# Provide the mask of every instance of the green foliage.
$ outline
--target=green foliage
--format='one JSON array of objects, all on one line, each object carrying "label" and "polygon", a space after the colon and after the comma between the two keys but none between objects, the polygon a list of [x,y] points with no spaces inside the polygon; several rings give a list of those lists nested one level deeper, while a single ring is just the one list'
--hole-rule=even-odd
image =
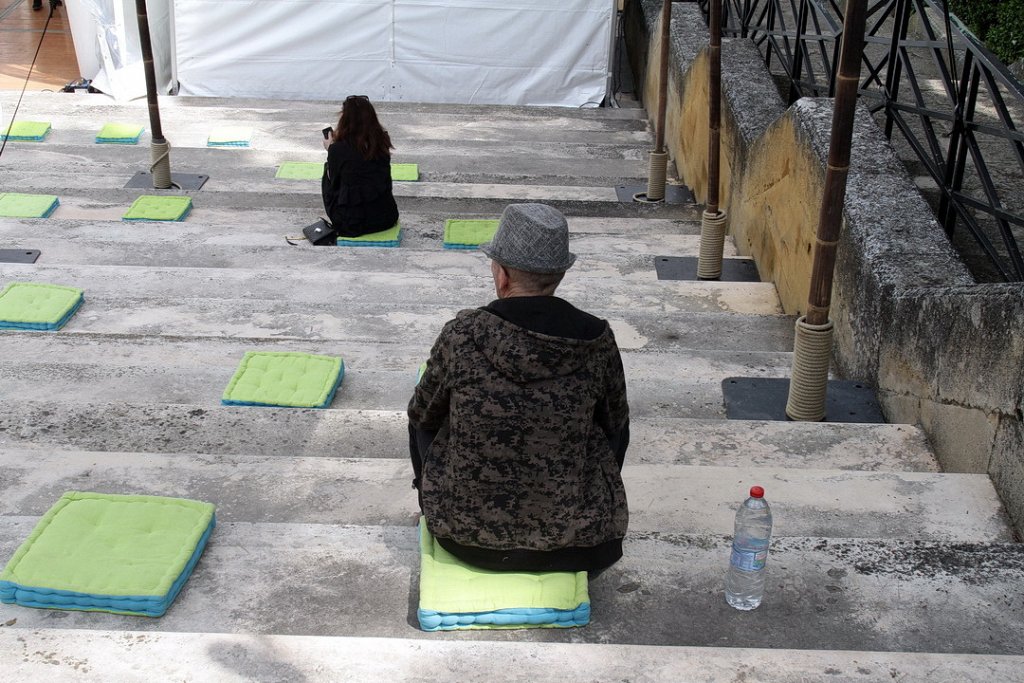
[{"label": "green foliage", "polygon": [[1011,63],[1024,57],[1024,0],[1003,0],[999,5],[996,24],[990,28],[987,40],[991,49],[1006,63]]},{"label": "green foliage", "polygon": [[954,14],[964,23],[1003,61],[1008,64],[1024,57],[1024,0],[950,0],[950,5]]}]

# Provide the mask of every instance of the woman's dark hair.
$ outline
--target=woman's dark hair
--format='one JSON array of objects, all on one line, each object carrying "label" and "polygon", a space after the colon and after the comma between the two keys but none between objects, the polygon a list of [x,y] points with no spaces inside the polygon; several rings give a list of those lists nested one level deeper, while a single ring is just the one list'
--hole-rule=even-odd
[{"label": "woman's dark hair", "polygon": [[374,160],[388,157],[393,146],[388,133],[380,124],[374,108],[367,97],[362,95],[348,96],[344,102],[334,136],[335,141],[347,140],[365,160]]}]

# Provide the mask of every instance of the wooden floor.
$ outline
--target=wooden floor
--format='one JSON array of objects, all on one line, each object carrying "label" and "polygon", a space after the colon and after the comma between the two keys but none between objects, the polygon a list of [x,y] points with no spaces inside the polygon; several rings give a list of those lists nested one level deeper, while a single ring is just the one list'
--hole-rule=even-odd
[{"label": "wooden floor", "polygon": [[[42,11],[32,11],[32,0],[0,0],[0,89],[21,89],[24,85],[49,12],[48,0],[44,0]],[[71,34],[64,7],[58,7],[53,14],[28,85],[28,91],[58,90],[67,83],[78,79],[80,75]]]}]

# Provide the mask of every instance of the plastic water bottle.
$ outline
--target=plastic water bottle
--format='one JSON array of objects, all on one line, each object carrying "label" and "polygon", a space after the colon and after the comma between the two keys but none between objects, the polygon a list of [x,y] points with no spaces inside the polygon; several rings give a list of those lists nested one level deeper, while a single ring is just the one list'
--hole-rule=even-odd
[{"label": "plastic water bottle", "polygon": [[726,600],[730,606],[740,610],[753,610],[759,606],[763,596],[765,581],[765,568],[772,526],[772,517],[769,505],[764,498],[764,488],[754,485],[750,490],[750,496],[738,509],[735,522],[735,530],[729,567],[725,581]]}]

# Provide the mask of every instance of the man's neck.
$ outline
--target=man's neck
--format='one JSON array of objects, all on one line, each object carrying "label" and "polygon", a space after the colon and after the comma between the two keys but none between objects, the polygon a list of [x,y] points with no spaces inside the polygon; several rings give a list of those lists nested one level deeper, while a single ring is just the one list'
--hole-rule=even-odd
[{"label": "man's neck", "polygon": [[511,286],[504,291],[497,293],[499,299],[503,299],[521,297],[528,297],[549,296],[553,294],[547,294],[543,292],[531,291],[522,288]]}]

